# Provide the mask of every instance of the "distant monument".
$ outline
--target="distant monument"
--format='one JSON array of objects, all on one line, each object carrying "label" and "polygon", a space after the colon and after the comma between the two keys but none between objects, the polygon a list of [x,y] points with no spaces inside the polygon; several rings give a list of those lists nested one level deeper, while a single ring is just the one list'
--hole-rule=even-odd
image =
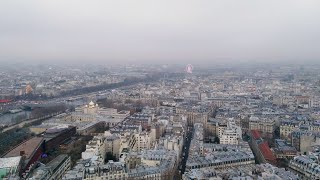
[{"label": "distant monument", "polygon": [[25,88],[25,94],[29,94],[32,93],[33,89],[29,83]]},{"label": "distant monument", "polygon": [[185,69],[185,70],[188,74],[192,74],[193,68],[194,67],[190,64],[188,64]]}]

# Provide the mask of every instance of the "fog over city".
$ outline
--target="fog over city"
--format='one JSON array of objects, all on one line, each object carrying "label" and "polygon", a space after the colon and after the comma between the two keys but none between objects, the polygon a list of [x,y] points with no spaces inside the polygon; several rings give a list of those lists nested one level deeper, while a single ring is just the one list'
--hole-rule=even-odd
[{"label": "fog over city", "polygon": [[0,180],[187,180],[225,180],[230,179],[263,180],[320,180],[320,0],[312,0],[146,0],[2,0],[0,4]]},{"label": "fog over city", "polygon": [[118,63],[190,63],[243,62],[318,62],[320,57],[320,1],[314,0],[283,0],[255,1],[251,0],[233,1],[229,0],[219,1],[208,0],[194,1],[167,0],[155,1],[146,0],[88,1],[71,0],[65,1],[60,0],[54,1],[26,1],[10,0],[0,2],[0,62],[7,62],[70,62],[75,63],[79,62]]}]

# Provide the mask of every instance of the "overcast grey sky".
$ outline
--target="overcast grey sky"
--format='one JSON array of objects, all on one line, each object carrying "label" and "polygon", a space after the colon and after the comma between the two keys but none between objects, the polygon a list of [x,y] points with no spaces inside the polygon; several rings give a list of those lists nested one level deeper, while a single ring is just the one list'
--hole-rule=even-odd
[{"label": "overcast grey sky", "polygon": [[194,62],[239,61],[293,61],[320,60],[320,0],[314,0],[218,0],[156,0],[61,0],[19,0],[2,0],[0,4],[0,61],[28,60],[39,61],[47,61],[58,60],[63,62],[84,60],[102,62],[149,62],[153,61],[190,63]]}]

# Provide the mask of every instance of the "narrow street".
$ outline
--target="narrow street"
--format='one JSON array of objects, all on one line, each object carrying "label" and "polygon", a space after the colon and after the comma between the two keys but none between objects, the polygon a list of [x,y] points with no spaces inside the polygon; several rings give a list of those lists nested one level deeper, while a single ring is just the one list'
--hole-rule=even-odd
[{"label": "narrow street", "polygon": [[186,137],[186,141],[183,148],[182,158],[181,165],[179,168],[180,172],[181,170],[181,175],[184,174],[184,173],[186,169],[186,164],[188,157],[190,145],[193,133],[193,127],[188,127],[187,135]]}]

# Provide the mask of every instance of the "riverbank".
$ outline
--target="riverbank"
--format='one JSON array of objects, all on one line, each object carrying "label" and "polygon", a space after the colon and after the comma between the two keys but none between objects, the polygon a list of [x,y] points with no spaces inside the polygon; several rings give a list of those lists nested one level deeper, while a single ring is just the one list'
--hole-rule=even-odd
[{"label": "riverbank", "polygon": [[13,124],[19,123],[26,120],[30,118],[31,111],[24,111],[22,110],[16,113],[12,113],[8,112],[6,113],[2,113],[2,115],[0,115],[0,125],[3,126],[9,126]]}]

